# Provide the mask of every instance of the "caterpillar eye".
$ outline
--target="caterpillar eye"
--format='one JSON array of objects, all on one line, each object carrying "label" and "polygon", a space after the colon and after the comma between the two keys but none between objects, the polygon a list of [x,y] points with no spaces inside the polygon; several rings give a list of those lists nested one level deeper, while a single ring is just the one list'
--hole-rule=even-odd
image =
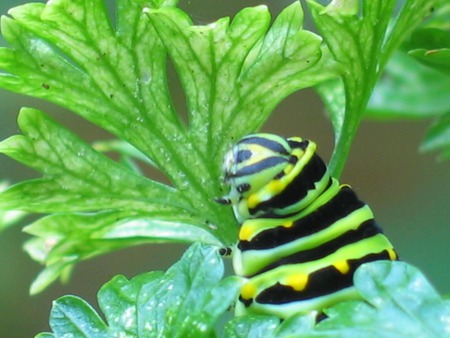
[{"label": "caterpillar eye", "polygon": [[241,184],[236,187],[237,192],[239,193],[243,193],[249,190],[250,190],[251,187],[250,184],[246,183],[242,184]]}]

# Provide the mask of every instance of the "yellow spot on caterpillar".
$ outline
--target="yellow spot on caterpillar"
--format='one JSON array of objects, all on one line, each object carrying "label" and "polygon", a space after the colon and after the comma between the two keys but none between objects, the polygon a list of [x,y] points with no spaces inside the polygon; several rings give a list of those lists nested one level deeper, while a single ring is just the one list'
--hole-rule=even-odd
[{"label": "yellow spot on caterpillar", "polygon": [[241,297],[244,299],[250,299],[254,298],[257,292],[257,289],[254,283],[249,282],[245,284],[244,284],[241,290]]},{"label": "yellow spot on caterpillar", "polygon": [[295,291],[301,291],[306,287],[308,280],[308,275],[306,274],[292,274],[287,277],[286,280],[287,285],[291,286]]},{"label": "yellow spot on caterpillar", "polygon": [[349,272],[350,268],[350,267],[347,261],[345,260],[344,260],[334,263],[334,266],[340,273],[345,274]]},{"label": "yellow spot on caterpillar", "polygon": [[248,208],[253,209],[251,208],[255,208],[260,202],[260,200],[257,195],[257,194],[252,194],[248,197],[247,202]]},{"label": "yellow spot on caterpillar", "polygon": [[239,240],[243,241],[248,240],[251,238],[254,231],[253,227],[247,224],[243,224],[239,232]]},{"label": "yellow spot on caterpillar", "polygon": [[288,228],[292,227],[294,223],[293,221],[285,221],[282,225],[283,227]]},{"label": "yellow spot on caterpillar", "polygon": [[396,252],[392,249],[388,249],[387,252],[388,250],[389,258],[392,260],[396,260],[398,258]]},{"label": "yellow spot on caterpillar", "polygon": [[268,184],[267,188],[271,194],[276,194],[283,189],[283,184],[279,181],[281,180],[273,180]]}]

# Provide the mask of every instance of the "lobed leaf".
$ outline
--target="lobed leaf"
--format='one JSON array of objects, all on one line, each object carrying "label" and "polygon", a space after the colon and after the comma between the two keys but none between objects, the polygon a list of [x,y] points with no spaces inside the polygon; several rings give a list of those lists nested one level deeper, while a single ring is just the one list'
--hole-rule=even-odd
[{"label": "lobed leaf", "polygon": [[[82,141],[72,133],[39,111],[25,108],[21,112],[19,119],[19,126],[24,134],[12,137],[0,143],[0,151],[20,162],[43,173],[43,178],[24,182],[8,189],[0,195],[0,208],[10,209],[19,208],[32,212],[45,212],[49,210],[62,212],[77,211],[92,211],[105,209],[105,204],[110,208],[127,208],[136,210],[149,211],[159,210],[169,212],[183,212],[187,205],[174,189],[130,172],[103,155],[93,150],[91,146]],[[173,206],[169,205],[167,197],[173,201]]]},{"label": "lobed leaf", "polygon": [[320,37],[303,29],[303,13],[299,3],[295,2],[282,11],[269,29],[270,16],[265,6],[243,9],[232,21],[224,18],[206,26],[193,26],[189,18],[181,11],[174,8],[167,8],[148,11],[148,16],[165,45],[176,68],[186,95],[192,136],[202,145],[203,151],[214,158],[223,153],[228,146],[229,140],[235,140],[252,131],[257,130],[268,117],[272,109],[285,97],[296,90],[311,86],[336,75],[336,66],[323,51]]},{"label": "lobed leaf", "polygon": [[[89,337],[202,337],[213,336],[215,323],[231,304],[237,295],[241,283],[235,278],[228,278],[221,281],[224,267],[217,250],[196,244],[191,246],[181,259],[165,273],[161,272],[153,272],[142,274],[130,280],[118,275],[102,287],[98,294],[99,305],[105,316],[106,323],[102,321],[97,313],[83,300],[74,296],[64,296],[54,302],[49,323],[56,337],[66,335]],[[45,337],[51,334],[40,334]]]},{"label": "lobed leaf", "polygon": [[[111,20],[102,0],[57,0],[46,3],[33,3],[14,8],[2,20],[2,32],[10,47],[0,49],[0,87],[47,100],[62,106],[111,133],[119,143],[98,145],[101,149],[117,150],[123,156],[120,163],[115,162],[39,111],[24,108],[19,117],[19,126],[24,134],[11,137],[0,144],[0,152],[42,173],[42,177],[16,184],[0,195],[0,208],[59,215],[46,217],[27,230],[39,237],[27,243],[28,253],[48,266],[31,287],[34,293],[61,275],[67,276],[76,262],[129,245],[166,241],[202,241],[229,245],[235,241],[237,228],[231,209],[216,204],[213,199],[224,194],[221,182],[221,158],[230,142],[260,127],[276,104],[295,90],[316,84],[337,74],[336,66],[318,35],[303,29],[303,13],[299,2],[288,6],[270,25],[270,14],[265,6],[244,9],[232,20],[225,18],[204,26],[194,26],[187,15],[174,7],[176,1],[145,1],[117,0],[116,17]],[[186,95],[189,117],[186,124],[172,105],[166,67],[168,55],[175,66]],[[132,158],[137,158],[163,172],[170,181],[170,186],[143,177]],[[68,230],[64,223],[69,224],[79,232]]]},{"label": "lobed leaf", "polygon": [[53,304],[50,316],[51,318],[50,325],[56,337],[62,337],[69,336],[104,338],[109,337],[107,331],[107,326],[91,306],[83,300],[75,296],[68,295],[60,298],[56,301]]},{"label": "lobed leaf", "polygon": [[33,283],[31,287],[31,293],[33,294],[41,291],[61,275],[69,273],[74,264],[80,261],[123,248],[153,242],[159,243],[166,242],[176,242],[189,243],[197,241],[219,246],[220,242],[215,237],[198,227],[188,223],[182,223],[180,215],[166,215],[136,212],[129,210],[119,210],[94,213],[74,214],[60,213],[44,217],[25,228],[26,232],[35,236],[25,244],[25,249],[33,258],[46,266]]},{"label": "lobed leaf", "polygon": [[366,264],[357,271],[355,277],[355,285],[363,297],[369,304],[357,302],[342,303],[333,308],[328,314],[330,318],[318,324],[318,329],[325,331],[346,327],[344,332],[348,335],[366,332],[366,337],[444,337],[450,329],[450,312],[438,294],[421,273],[414,267],[402,262],[390,262],[381,261],[370,264]]},{"label": "lobed leaf", "polygon": [[[308,4],[315,22],[336,61],[342,65],[341,81],[335,80],[318,87],[318,91],[324,101],[334,127],[336,144],[330,164],[330,169],[335,177],[339,177],[352,142],[372,91],[393,51],[399,46],[402,41],[423,19],[430,11],[433,1],[427,1],[413,0],[404,2],[398,14],[394,16],[396,1],[387,0],[375,1],[348,1],[345,6],[339,6],[340,2],[333,2],[327,8],[313,0],[309,0]],[[345,100],[333,100],[343,94]],[[361,15],[357,13],[359,4],[361,8]]]}]

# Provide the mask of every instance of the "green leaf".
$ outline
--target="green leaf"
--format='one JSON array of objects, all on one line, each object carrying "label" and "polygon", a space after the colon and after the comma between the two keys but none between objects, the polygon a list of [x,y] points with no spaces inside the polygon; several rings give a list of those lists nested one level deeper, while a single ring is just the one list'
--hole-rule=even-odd
[{"label": "green leaf", "polygon": [[113,140],[97,141],[91,146],[96,150],[103,153],[110,153],[108,152],[116,153],[120,155],[120,163],[137,174],[142,175],[142,172],[139,166],[136,162],[138,160],[155,168],[155,164],[144,154],[128,143],[122,140],[112,139]]},{"label": "green leaf", "polygon": [[52,307],[50,325],[56,337],[68,337],[72,336],[79,337],[93,337],[98,338],[105,337],[109,337],[107,333],[107,326],[91,306],[83,300],[75,296],[68,295],[60,298],[54,302]]},{"label": "green leaf", "polygon": [[[27,243],[27,250],[48,267],[31,287],[36,292],[61,275],[67,276],[76,262],[129,245],[166,241],[202,241],[230,246],[236,239],[237,225],[230,209],[219,205],[213,199],[224,194],[221,177],[221,159],[230,142],[259,128],[280,101],[294,91],[336,76],[338,69],[318,35],[303,29],[303,11],[297,2],[286,8],[271,24],[270,14],[265,6],[244,9],[232,20],[224,18],[205,26],[194,26],[185,13],[173,7],[176,1],[147,1],[117,0],[116,17],[111,21],[102,0],[54,0],[46,4],[32,3],[9,10],[10,17],[2,17],[2,32],[10,47],[0,49],[0,87],[47,100],[62,106],[111,133],[117,140],[115,145],[96,144],[100,151],[115,150],[121,154],[121,163],[115,162],[39,111],[24,108],[19,117],[19,125],[23,133],[0,143],[0,152],[42,173],[42,177],[16,184],[0,195],[0,208],[59,215],[52,216],[27,229],[40,237]],[[175,66],[186,96],[189,120],[185,123],[172,104],[166,68],[169,56]],[[150,163],[168,178],[170,186],[144,177],[132,159],[142,160],[142,165]],[[66,230],[65,221],[79,232]],[[111,215],[121,215],[116,221]]]},{"label": "green leaf", "polygon": [[35,338],[55,338],[55,335],[50,333],[41,333],[37,335],[36,334]]},{"label": "green leaf", "polygon": [[320,37],[302,29],[303,13],[299,3],[295,2],[282,11],[269,30],[270,16],[265,6],[242,9],[231,22],[227,17],[206,26],[193,26],[186,14],[175,8],[148,11],[149,18],[163,41],[176,68],[186,95],[192,136],[207,154],[211,154],[213,158],[222,153],[229,145],[229,140],[235,140],[250,132],[256,131],[268,117],[273,108],[284,98],[296,90],[314,85],[336,75],[336,66],[328,57],[324,56]]},{"label": "green leaf", "polygon": [[[12,9],[10,13],[14,19],[2,18],[3,33],[12,47],[0,50],[0,67],[6,71],[0,78],[0,85],[12,90],[43,98],[64,106],[129,143],[153,161],[169,178],[178,190],[178,197],[172,196],[174,191],[160,186],[165,195],[163,204],[178,203],[182,199],[182,209],[202,209],[202,225],[207,217],[214,224],[233,223],[230,211],[216,205],[213,201],[220,183],[212,177],[207,165],[214,163],[214,167],[219,167],[220,163],[206,161],[187,138],[185,129],[172,106],[168,90],[165,67],[166,55],[164,48],[157,35],[142,12],[142,8],[131,1],[124,0],[118,1],[116,32],[112,30],[103,2],[98,0],[82,1],[59,0],[46,4],[31,4]],[[225,236],[231,236],[236,230],[229,226],[224,229]],[[54,212],[51,199],[46,210],[40,205],[41,211]],[[63,159],[71,155],[64,154]],[[146,185],[152,182],[146,180]]]},{"label": "green leaf", "polygon": [[[315,22],[336,61],[341,64],[343,71],[339,80],[334,80],[318,87],[318,92],[322,96],[331,118],[334,127],[336,144],[330,164],[330,169],[335,177],[339,177],[342,170],[355,134],[372,91],[393,51],[399,46],[402,41],[423,19],[430,11],[433,1],[412,0],[404,2],[402,7],[398,14],[394,17],[396,1],[386,0],[375,1],[363,0],[361,8],[361,15],[356,14],[357,1],[344,1],[345,5],[337,6],[335,1],[326,8],[313,0],[307,1]],[[334,102],[334,98],[342,96],[346,98]]]},{"label": "green leaf", "polygon": [[238,293],[241,284],[237,278],[233,277],[222,280],[224,267],[217,250],[197,244],[189,248],[180,261],[173,266],[166,272],[153,272],[142,274],[130,280],[118,275],[102,287],[98,294],[99,305],[105,315],[106,325],[97,314],[84,300],[74,296],[65,296],[55,301],[50,318],[50,324],[55,336],[61,336],[106,337],[214,337],[214,326],[218,319],[231,305]]},{"label": "green leaf", "polygon": [[228,338],[243,338],[247,337],[262,338],[279,338],[298,337],[302,336],[302,332],[310,332],[314,327],[316,320],[316,313],[312,313],[309,315],[295,315],[281,322],[279,318],[271,316],[247,316],[237,317],[227,323],[224,336]]},{"label": "green leaf", "polygon": [[241,285],[240,281],[235,277],[231,277],[219,282],[223,274],[223,265],[217,251],[208,248],[195,245],[186,252],[182,260],[169,269],[162,280],[156,281],[143,287],[138,298],[138,306],[139,310],[138,319],[138,335],[143,336],[150,329],[156,332],[163,337],[207,337],[211,336],[215,324],[219,316],[226,311],[236,298]]},{"label": "green leaf", "polygon": [[419,61],[428,66],[450,75],[450,33],[449,31],[432,27],[423,27],[414,31],[408,42],[404,44],[403,49],[409,52],[407,53],[414,57]]},{"label": "green leaf", "polygon": [[138,337],[138,313],[137,300],[139,293],[144,286],[150,283],[154,282],[163,278],[164,272],[148,272],[140,275],[128,281],[124,276],[116,276],[102,287],[98,294],[99,305],[102,310],[109,325],[109,332],[110,336],[119,337]]},{"label": "green leaf", "polygon": [[214,245],[220,247],[220,243],[215,237],[198,227],[175,220],[166,220],[160,215],[155,216],[150,213],[142,213],[129,210],[79,214],[71,214],[61,213],[44,217],[25,228],[26,232],[35,236],[25,244],[25,249],[34,259],[46,265],[45,269],[41,272],[31,286],[31,293],[35,294],[41,291],[65,272],[69,273],[71,266],[80,261],[123,248],[153,242],[159,243],[168,242],[175,242],[188,243],[197,241]]},{"label": "green leaf", "polygon": [[279,318],[271,316],[246,316],[242,317],[237,317],[227,323],[225,330],[225,337],[230,338],[242,338],[251,337],[260,338],[265,337],[269,338],[274,337],[275,331],[280,322]]},{"label": "green leaf", "polygon": [[[2,210],[0,207],[0,233],[7,228],[16,224],[26,216],[26,213],[21,211],[13,210]],[[0,193],[6,189],[10,185],[5,181],[0,181]]]},{"label": "green leaf", "polygon": [[[11,209],[20,208],[32,212],[45,212],[50,210],[54,212],[85,211],[104,210],[106,205],[110,208],[126,208],[151,212],[157,210],[169,212],[183,212],[187,205],[174,189],[134,174],[120,166],[105,156],[98,153],[68,130],[64,128],[38,110],[23,108],[19,117],[19,126],[24,134],[12,137],[0,143],[0,151],[20,162],[43,173],[43,178],[24,182],[14,186],[3,192],[0,196],[0,208]],[[169,200],[174,201],[171,207]]]},{"label": "green leaf", "polygon": [[437,151],[441,151],[441,155],[438,157],[442,160],[450,158],[450,108],[448,112],[437,119],[428,131],[424,141],[419,149],[424,152]]},{"label": "green leaf", "polygon": [[369,102],[366,117],[387,119],[410,118],[426,118],[438,116],[450,110],[449,92],[450,82],[450,77],[436,71],[419,63],[409,56],[400,52],[395,54],[387,66],[385,74],[376,87]]},{"label": "green leaf", "polygon": [[341,335],[348,336],[381,337],[446,337],[450,329],[450,310],[424,276],[414,267],[402,262],[394,262],[380,261],[362,266],[355,274],[355,285],[363,297],[369,304],[358,301],[341,303],[327,311],[329,318],[317,324],[317,331],[334,332],[339,329]]},{"label": "green leaf", "polygon": [[429,50],[425,49],[418,49],[410,51],[409,54],[413,56],[420,61],[425,64],[433,68],[443,72],[450,76],[450,48],[442,48],[440,49]]}]

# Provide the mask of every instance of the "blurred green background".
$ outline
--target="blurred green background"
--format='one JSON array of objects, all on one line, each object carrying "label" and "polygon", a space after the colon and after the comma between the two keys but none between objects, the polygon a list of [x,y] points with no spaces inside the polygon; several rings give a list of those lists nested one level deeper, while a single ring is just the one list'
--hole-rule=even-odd
[{"label": "blurred green background", "polygon": [[[384,122],[366,121],[361,126],[341,181],[351,184],[361,197],[371,205],[378,221],[394,244],[402,259],[420,268],[442,294],[450,293],[449,231],[450,223],[450,162],[437,163],[434,156],[419,154],[417,149],[431,121],[408,121]],[[21,227],[17,226],[0,233],[0,337],[32,337],[39,332],[49,330],[48,319],[52,301],[63,294],[77,294],[96,306],[96,291],[115,274],[123,274],[130,278],[142,272],[157,269],[165,269],[179,258],[185,247],[180,245],[151,245],[134,248],[84,262],[77,267],[70,282],[65,285],[56,284],[37,296],[29,297],[28,290],[31,282],[40,270],[40,266],[29,258],[21,248],[28,235],[21,233]],[[312,90],[307,90],[292,95],[279,106],[263,130],[288,136],[298,135],[315,140],[319,146],[319,151],[325,159],[329,158],[333,143],[333,132],[319,99]],[[25,106],[38,108],[50,114],[88,141],[109,137],[97,128],[64,110],[51,104],[0,90],[0,140],[18,133],[16,119],[19,108]],[[218,1],[193,0],[180,2],[180,6],[191,14],[195,22],[203,24],[226,15],[233,15],[242,7],[266,3],[275,13],[292,1]],[[35,173],[0,154],[0,178],[7,178],[14,182],[27,178],[36,177]],[[0,14],[6,14],[8,9],[28,1],[2,0],[0,4]],[[181,106],[184,98],[179,92],[175,98]]]}]

